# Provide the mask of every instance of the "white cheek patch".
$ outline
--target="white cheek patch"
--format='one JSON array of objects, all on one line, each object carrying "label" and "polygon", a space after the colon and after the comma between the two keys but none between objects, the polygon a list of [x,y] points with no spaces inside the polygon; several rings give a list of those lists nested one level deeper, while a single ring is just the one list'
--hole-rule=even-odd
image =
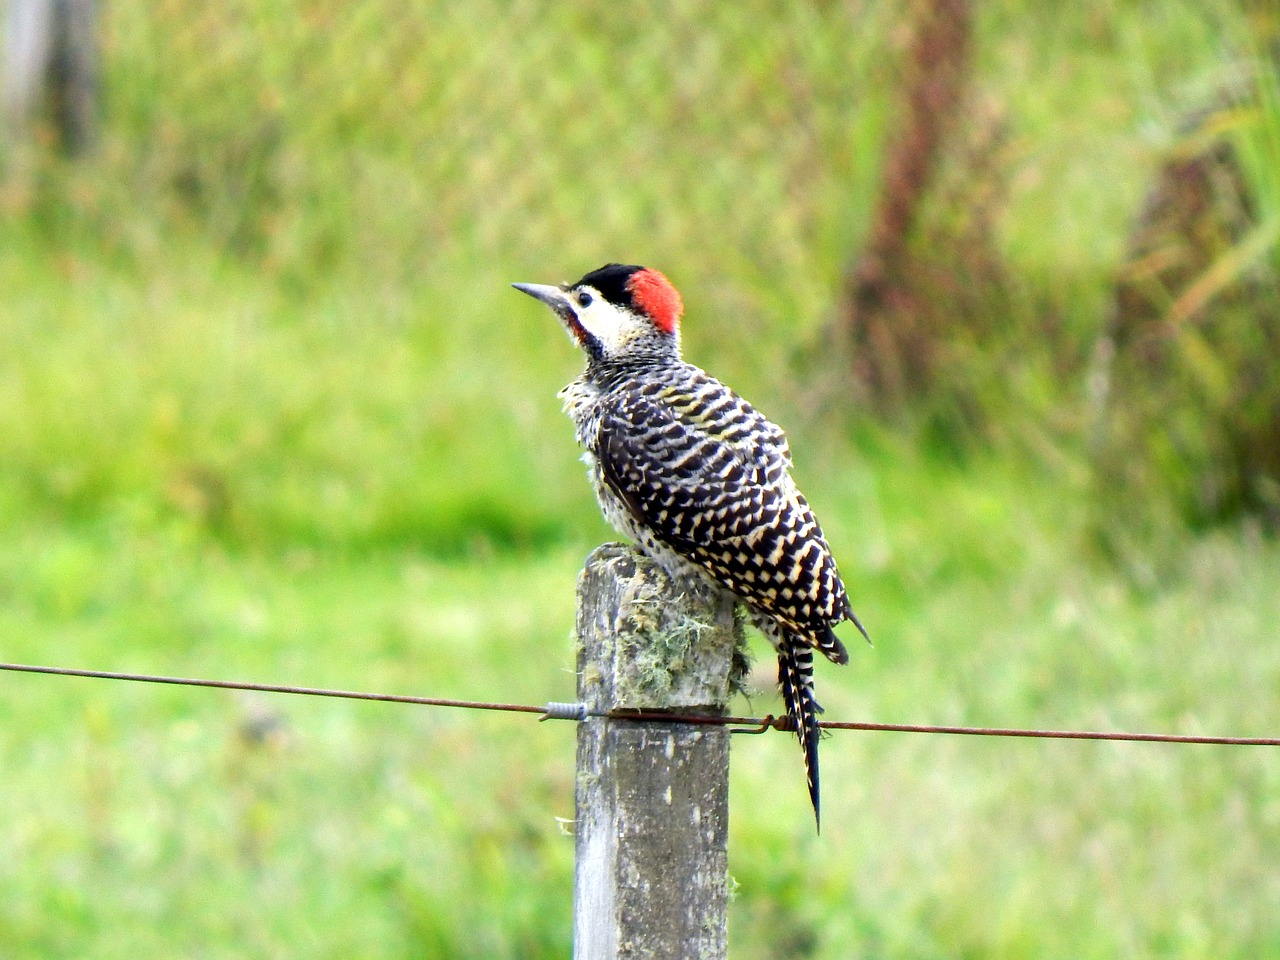
[{"label": "white cheek patch", "polygon": [[598,341],[606,354],[616,354],[635,334],[634,323],[628,322],[626,316],[605,302],[597,301],[584,309],[578,309],[578,320],[591,336]]}]

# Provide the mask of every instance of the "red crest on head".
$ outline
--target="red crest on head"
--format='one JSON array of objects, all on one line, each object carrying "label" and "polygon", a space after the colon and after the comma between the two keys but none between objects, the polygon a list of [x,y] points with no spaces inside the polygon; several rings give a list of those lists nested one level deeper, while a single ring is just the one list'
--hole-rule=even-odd
[{"label": "red crest on head", "polygon": [[649,317],[657,328],[666,334],[674,334],[683,311],[683,304],[679,293],[665,276],[656,270],[646,268],[635,272],[627,282],[627,289],[636,307]]}]

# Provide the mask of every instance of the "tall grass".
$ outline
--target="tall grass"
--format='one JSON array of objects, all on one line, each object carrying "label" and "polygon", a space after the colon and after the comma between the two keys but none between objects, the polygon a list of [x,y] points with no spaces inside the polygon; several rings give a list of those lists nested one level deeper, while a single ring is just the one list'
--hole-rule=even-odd
[{"label": "tall grass", "polygon": [[1161,163],[1134,226],[1107,328],[1095,342],[1093,388],[1099,411],[1094,462],[1101,514],[1100,540],[1147,579],[1160,573],[1152,558],[1170,552],[1181,523],[1201,528],[1246,514],[1274,522],[1277,516],[1275,490],[1280,474],[1280,389],[1275,367],[1280,343],[1280,276],[1274,268],[1280,237],[1274,210],[1276,115],[1272,108],[1278,63],[1264,40],[1237,24],[1214,35],[1220,53],[1217,66],[1172,92],[1152,85],[1145,96],[1156,116],[1164,116],[1167,142],[1157,154]]}]

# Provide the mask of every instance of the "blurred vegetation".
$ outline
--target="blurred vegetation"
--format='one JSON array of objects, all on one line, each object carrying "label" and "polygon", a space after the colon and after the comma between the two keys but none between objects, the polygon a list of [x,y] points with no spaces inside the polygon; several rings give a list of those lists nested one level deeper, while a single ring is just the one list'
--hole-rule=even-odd
[{"label": "blurred vegetation", "polygon": [[1181,521],[1199,527],[1250,514],[1275,527],[1280,521],[1280,39],[1272,52],[1260,47],[1209,105],[1186,119],[1164,157],[1129,240],[1129,253],[1119,275],[1112,314],[1096,345],[1092,372],[1095,481],[1104,505],[1122,505],[1127,521],[1098,531],[1107,550],[1151,578],[1154,567],[1143,557],[1167,543]]},{"label": "blurred vegetation", "polygon": [[[11,147],[0,201],[7,216],[0,277],[10,301],[3,462],[17,474],[20,504],[91,516],[129,499],[188,513],[251,540],[402,541],[450,549],[480,536],[501,544],[546,542],[575,510],[566,468],[523,439],[557,433],[556,411],[541,400],[548,379],[572,366],[531,319],[508,320],[507,275],[560,279],[608,257],[655,263],[671,271],[689,298],[692,352],[748,392],[767,390],[794,406],[844,409],[885,389],[948,450],[984,442],[1059,469],[1100,470],[1193,521],[1275,504],[1276,463],[1241,451],[1280,448],[1276,368],[1277,62],[1270,52],[1276,16],[1168,0],[1051,12],[1011,2],[980,8],[972,32],[911,48],[892,9],[864,4],[750,8],[712,18],[697,3],[680,5],[642,30],[591,15],[590,5],[456,11],[431,6],[230,4],[213,13],[176,2],[118,5],[105,12],[106,118],[99,155],[88,164],[60,164],[42,148]],[[974,44],[948,102],[966,119],[906,146],[939,157],[910,184],[912,212],[887,226],[898,302],[850,359],[829,360],[844,274],[865,239],[880,190],[879,161],[918,74],[942,43]],[[1199,155],[1222,171],[1200,212],[1167,197],[1166,178]],[[542,504],[521,495],[519,478],[538,478]],[[482,43],[467,35],[474,16],[494,25]],[[1119,401],[1099,407],[1098,378]],[[467,441],[476,424],[492,442]]]},{"label": "blurred vegetation", "polygon": [[[190,3],[125,1],[103,6],[104,118],[94,155],[68,163],[45,136],[4,144],[0,168],[0,658],[532,701],[571,697],[571,588],[578,561],[605,531],[554,394],[580,363],[552,320],[509,290],[510,280],[562,281],[615,258],[663,268],[685,293],[685,351],[779,419],[878,647],[819,679],[832,717],[1275,733],[1280,549],[1266,530],[1278,511],[1280,113],[1271,3],[1115,0],[1051,6],[1016,0],[975,5],[960,104],[919,187],[895,274],[911,311],[880,314],[877,337],[847,336],[849,280],[877,227],[889,146],[901,132],[915,34],[902,7],[876,3],[680,3],[646,16],[596,4]],[[9,678],[0,697],[0,953],[7,957],[154,955],[548,957],[568,952],[572,847],[554,818],[572,817],[572,733],[498,719]],[[1269,753],[832,738],[824,765],[831,824],[811,837],[793,744],[767,736],[733,752],[734,957],[1254,957],[1280,955],[1275,863],[1280,854],[1280,762]],[[873,350],[908,320],[927,333],[928,373],[879,391]]]}]

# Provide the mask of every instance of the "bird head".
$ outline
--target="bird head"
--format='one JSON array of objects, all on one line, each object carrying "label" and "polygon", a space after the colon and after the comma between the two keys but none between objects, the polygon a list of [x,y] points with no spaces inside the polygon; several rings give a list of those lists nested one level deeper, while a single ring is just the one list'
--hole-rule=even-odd
[{"label": "bird head", "polygon": [[550,285],[515,283],[515,288],[545,303],[560,319],[572,338],[593,362],[606,363],[642,357],[679,355],[679,321],[683,308],[680,295],[663,274],[641,266],[614,263],[594,270],[572,284]]}]

